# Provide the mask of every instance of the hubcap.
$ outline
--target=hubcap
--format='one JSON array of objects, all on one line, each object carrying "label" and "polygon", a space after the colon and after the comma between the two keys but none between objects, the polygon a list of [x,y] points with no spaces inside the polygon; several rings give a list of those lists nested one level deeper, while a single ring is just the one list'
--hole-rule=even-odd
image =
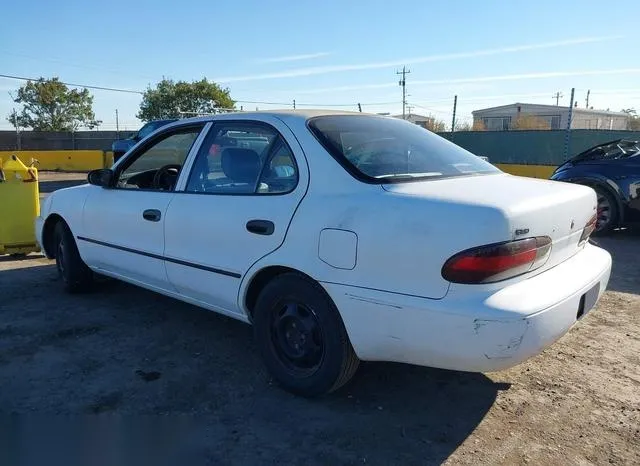
[{"label": "hubcap", "polygon": [[611,221],[611,205],[608,198],[602,194],[598,193],[597,198],[597,212],[596,231],[599,231],[606,227]]},{"label": "hubcap", "polygon": [[324,348],[321,329],[315,313],[308,307],[298,303],[288,302],[278,307],[273,314],[271,330],[272,334],[272,342],[281,361],[292,370],[305,372],[314,370],[321,364]]}]

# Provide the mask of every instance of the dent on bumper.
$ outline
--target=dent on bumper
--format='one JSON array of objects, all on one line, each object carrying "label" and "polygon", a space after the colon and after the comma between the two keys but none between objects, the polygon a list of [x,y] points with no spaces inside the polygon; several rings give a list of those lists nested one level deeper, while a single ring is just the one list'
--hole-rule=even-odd
[{"label": "dent on bumper", "polygon": [[507,321],[474,319],[474,332],[481,341],[485,342],[486,348],[483,352],[486,359],[510,359],[516,354],[521,345],[529,325],[529,320],[523,319],[512,321]]},{"label": "dent on bumper", "polygon": [[[342,285],[324,285],[339,309],[356,353],[362,360],[393,361],[462,371],[485,372],[506,369],[537,355],[564,335],[577,321],[581,297],[594,292],[585,314],[596,304],[607,286],[611,269],[611,257],[606,251],[590,246],[576,257],[540,275],[516,284],[514,290],[503,289],[489,296],[480,294],[476,297],[465,296],[464,300],[432,300],[354,288]],[[533,299],[545,293],[544,299]],[[562,280],[567,273],[572,279]]]}]

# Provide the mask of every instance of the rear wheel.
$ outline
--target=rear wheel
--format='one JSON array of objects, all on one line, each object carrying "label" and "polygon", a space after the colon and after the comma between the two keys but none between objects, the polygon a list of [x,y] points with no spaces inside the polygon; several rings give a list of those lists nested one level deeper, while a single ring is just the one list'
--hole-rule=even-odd
[{"label": "rear wheel", "polygon": [[596,228],[593,234],[596,235],[605,235],[618,225],[618,207],[615,197],[605,189],[600,187],[593,187],[597,195],[597,217]]},{"label": "rear wheel", "polygon": [[300,275],[291,273],[276,278],[265,287],[258,298],[254,314],[254,331],[256,340],[266,366],[278,384],[290,392],[307,397],[319,396],[334,391],[349,381],[358,368],[359,361],[351,345],[338,311],[324,291],[318,284]]},{"label": "rear wheel", "polygon": [[64,284],[65,290],[70,293],[78,293],[88,291],[92,285],[93,279],[93,273],[81,259],[78,249],[72,234],[69,228],[62,220],[55,225],[54,238],[56,265],[58,273]]}]

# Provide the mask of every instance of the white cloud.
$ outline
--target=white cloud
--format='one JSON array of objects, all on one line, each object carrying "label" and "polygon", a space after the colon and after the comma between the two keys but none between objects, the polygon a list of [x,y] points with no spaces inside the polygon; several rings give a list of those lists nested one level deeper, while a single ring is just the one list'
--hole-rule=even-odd
[{"label": "white cloud", "polygon": [[223,77],[215,78],[214,81],[224,83],[298,77],[349,71],[376,69],[430,62],[452,60],[528,51],[607,41],[624,37],[620,35],[608,36],[580,38],[544,43],[514,46],[482,50],[435,55],[400,59],[378,62],[359,64],[322,66],[295,69],[286,71],[251,75]]},{"label": "white cloud", "polygon": [[256,62],[259,63],[276,63],[298,61],[307,60],[324,57],[331,54],[328,52],[320,52],[316,53],[304,54],[265,58],[257,59]]},{"label": "white cloud", "polygon": [[502,75],[482,77],[465,78],[434,80],[419,80],[411,81],[411,85],[419,85],[423,84],[427,85],[442,84],[469,83],[521,80],[554,78],[561,77],[587,76],[600,75],[631,74],[640,73],[640,68],[626,68],[624,69],[593,70],[571,71],[545,72],[539,73],[528,73],[508,75]]},{"label": "white cloud", "polygon": [[[409,87],[426,85],[433,86],[444,86],[449,87],[459,93],[460,86],[451,86],[457,84],[471,84],[491,82],[524,80],[545,79],[551,78],[601,75],[632,74],[640,73],[640,68],[627,68],[623,69],[601,70],[562,71],[552,72],[529,73],[463,78],[452,78],[433,80],[413,80],[408,82]],[[398,86],[397,82],[390,82],[386,83],[354,85],[324,88],[318,88],[303,90],[286,91],[293,95],[316,94],[334,92],[389,88]],[[473,88],[477,86],[463,86]]]}]

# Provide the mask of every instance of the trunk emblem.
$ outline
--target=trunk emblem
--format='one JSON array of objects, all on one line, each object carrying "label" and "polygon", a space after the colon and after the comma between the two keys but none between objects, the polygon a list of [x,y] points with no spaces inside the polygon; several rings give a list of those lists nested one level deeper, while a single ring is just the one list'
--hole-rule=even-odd
[{"label": "trunk emblem", "polygon": [[575,223],[573,219],[572,219],[570,227],[571,230],[573,230]]},{"label": "trunk emblem", "polygon": [[520,229],[516,229],[515,231],[515,235],[518,236],[523,235],[529,233],[529,228],[524,228]]}]

